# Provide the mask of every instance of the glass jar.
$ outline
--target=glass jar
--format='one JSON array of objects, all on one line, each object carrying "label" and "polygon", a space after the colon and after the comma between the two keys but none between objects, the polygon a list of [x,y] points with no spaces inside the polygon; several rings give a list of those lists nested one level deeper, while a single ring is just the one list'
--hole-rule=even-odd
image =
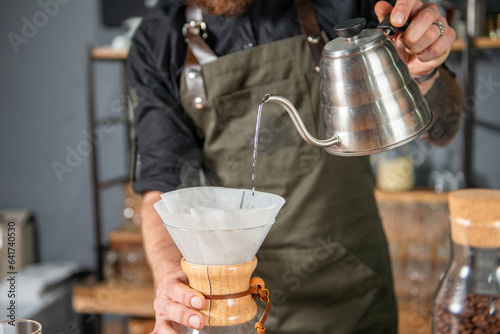
[{"label": "glass jar", "polygon": [[450,264],[436,291],[432,304],[433,316],[433,333],[500,333],[500,194],[500,190],[472,189],[466,189],[453,192],[449,194],[450,220],[452,245],[452,254]]},{"label": "glass jar", "polygon": [[398,148],[380,153],[372,158],[376,164],[376,178],[377,188],[384,191],[404,191],[411,190],[415,185],[415,170],[411,154],[411,148],[410,144],[399,147]]},{"label": "glass jar", "polygon": [[118,275],[119,268],[119,256],[117,252],[113,250],[108,250],[105,255],[104,276],[105,279],[109,282],[116,280]]}]

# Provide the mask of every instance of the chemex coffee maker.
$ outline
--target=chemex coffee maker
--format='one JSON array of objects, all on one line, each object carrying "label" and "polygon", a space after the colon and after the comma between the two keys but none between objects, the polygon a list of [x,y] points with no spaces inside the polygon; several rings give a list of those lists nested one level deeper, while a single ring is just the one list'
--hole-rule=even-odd
[{"label": "chemex coffee maker", "polygon": [[432,115],[416,81],[410,74],[406,63],[399,57],[395,45],[389,35],[396,32],[396,28],[391,27],[388,16],[376,29],[364,29],[366,20],[362,18],[351,19],[335,26],[334,31],[340,36],[331,41],[323,48],[320,63],[320,74],[321,78],[320,89],[321,97],[320,114],[324,137],[329,139],[318,140],[309,133],[292,103],[283,97],[274,95],[266,95],[261,103],[273,102],[281,105],[286,109],[303,139],[314,146],[325,148],[328,153],[341,156],[361,156],[385,151],[402,145],[409,142],[429,129],[432,119]]},{"label": "chemex coffee maker", "polygon": [[[190,287],[203,293],[207,301],[205,308],[201,310],[207,317],[205,327],[200,331],[183,326],[178,330],[179,334],[195,333],[228,334],[265,333],[264,322],[270,310],[269,294],[262,279],[251,276],[257,264],[256,254],[272,226],[279,211],[285,202],[282,197],[272,194],[242,189],[235,189],[219,187],[193,187],[174,191],[163,194],[161,200],[155,204],[155,208],[161,217],[166,228],[183,256],[181,266],[188,278]],[[263,315],[256,322],[257,306],[254,298],[258,298],[267,304]]]}]

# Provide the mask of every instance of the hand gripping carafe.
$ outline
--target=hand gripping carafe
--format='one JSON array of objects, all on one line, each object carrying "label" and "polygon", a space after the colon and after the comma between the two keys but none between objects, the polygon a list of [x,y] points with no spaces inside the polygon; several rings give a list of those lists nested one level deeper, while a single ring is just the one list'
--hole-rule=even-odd
[{"label": "hand gripping carafe", "polygon": [[[205,327],[199,331],[183,326],[178,329],[179,334],[195,333],[230,334],[263,333],[265,329],[263,324],[270,308],[269,294],[262,279],[251,276],[257,264],[256,254],[266,236],[273,224],[276,216],[284,203],[284,198],[272,194],[247,190],[216,187],[197,187],[173,191],[162,195],[162,200],[156,203],[155,207],[182,255],[181,265],[188,278],[190,287],[203,293],[207,300],[205,308],[201,310],[206,316]],[[260,320],[256,321],[257,305],[254,298],[266,302],[266,308]]]},{"label": "hand gripping carafe", "polygon": [[450,220],[451,224],[452,254],[450,264],[444,276],[439,285],[432,303],[432,317],[433,333],[484,333],[500,334],[500,190],[474,189],[466,189],[449,193]]}]

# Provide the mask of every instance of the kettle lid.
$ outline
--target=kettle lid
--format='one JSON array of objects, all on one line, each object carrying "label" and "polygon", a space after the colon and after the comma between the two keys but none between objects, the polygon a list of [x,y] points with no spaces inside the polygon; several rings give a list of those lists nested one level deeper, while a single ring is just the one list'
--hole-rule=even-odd
[{"label": "kettle lid", "polygon": [[327,43],[324,48],[322,53],[323,57],[332,58],[341,58],[366,52],[376,48],[387,41],[387,35],[382,31],[378,29],[363,29],[367,21],[363,18],[354,18],[338,24],[334,26],[333,30],[339,37]]}]

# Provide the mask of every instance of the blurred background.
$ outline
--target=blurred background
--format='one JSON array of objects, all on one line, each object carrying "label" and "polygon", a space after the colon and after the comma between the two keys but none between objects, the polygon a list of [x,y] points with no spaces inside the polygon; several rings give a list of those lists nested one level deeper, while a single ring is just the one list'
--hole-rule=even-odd
[{"label": "blurred background", "polygon": [[[18,317],[37,317],[46,323],[47,333],[68,332],[68,326],[80,329],[82,319],[70,306],[72,284],[83,279],[89,271],[99,276],[113,276],[116,262],[120,259],[129,265],[144,262],[143,254],[133,247],[111,247],[110,234],[117,230],[137,232],[140,219],[137,198],[127,185],[131,164],[129,126],[127,122],[127,102],[124,86],[124,62],[131,32],[139,21],[126,18],[141,16],[147,8],[155,5],[155,0],[85,0],[3,0],[0,4],[0,142],[0,220],[4,223],[16,220],[17,243],[24,242],[22,255],[19,249],[16,261],[16,272],[33,262],[39,263],[18,279]],[[438,148],[415,142],[400,149],[372,157],[379,190],[385,194],[397,191],[410,192],[423,189],[438,194],[468,186],[500,189],[500,65],[500,4],[495,0],[474,1],[479,18],[474,32],[485,44],[473,53],[475,70],[473,86],[464,100],[465,116],[473,110],[478,121],[473,126],[470,155],[465,154],[466,138],[464,128],[447,148]],[[455,0],[438,3],[450,18],[462,43],[466,35],[465,13],[468,1]],[[458,82],[463,86],[467,77],[464,61],[464,44],[458,43],[446,64],[456,73]],[[403,156],[406,173],[402,176],[384,178],[384,174]],[[389,203],[389,211],[382,211],[388,225],[390,219],[401,221],[389,195],[380,199]],[[0,296],[1,303],[8,302],[5,285]],[[438,272],[428,291],[432,290],[440,276]],[[46,299],[49,294],[60,288],[62,292]],[[424,224],[437,218],[420,218]],[[440,218],[447,225],[446,211]],[[141,271],[143,280],[148,281],[147,274]],[[440,197],[436,203],[447,202]],[[57,319],[46,314],[58,314]],[[124,276],[130,268],[122,269]],[[24,282],[44,281],[39,284]],[[101,312],[83,312],[95,315]],[[0,314],[0,321],[7,317]]]}]

